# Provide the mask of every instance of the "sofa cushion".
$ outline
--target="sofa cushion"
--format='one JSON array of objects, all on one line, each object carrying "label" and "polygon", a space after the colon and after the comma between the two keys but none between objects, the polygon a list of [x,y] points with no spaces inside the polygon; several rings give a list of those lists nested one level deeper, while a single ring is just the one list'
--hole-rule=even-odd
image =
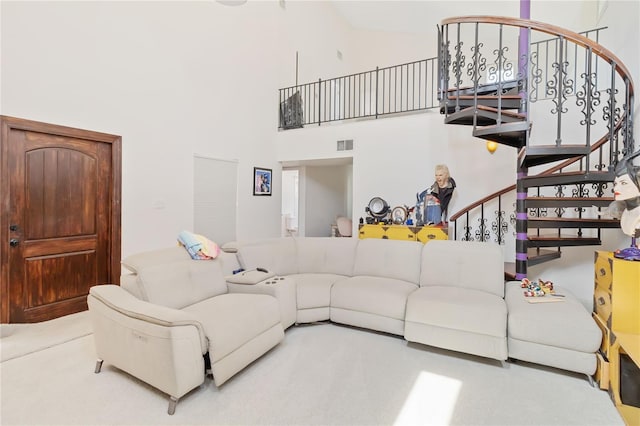
[{"label": "sofa cushion", "polygon": [[519,282],[509,282],[506,286],[505,300],[508,307],[508,331],[509,337],[514,339],[583,352],[594,353],[598,350],[602,337],[601,331],[587,310],[568,290],[555,286],[555,293],[564,295],[561,301],[550,303],[529,303],[524,295]]},{"label": "sofa cushion", "polygon": [[189,313],[201,323],[205,333],[209,340],[209,352],[211,361],[216,362],[276,325],[280,325],[281,318],[279,304],[275,297],[263,294],[244,294],[230,293],[207,299],[182,309]]},{"label": "sofa cushion", "polygon": [[407,303],[406,321],[430,325],[453,330],[462,330],[467,332],[505,338],[507,334],[507,307],[504,299],[487,292],[453,287],[428,286],[421,288],[409,296]]},{"label": "sofa cushion", "polygon": [[353,271],[353,266],[356,248],[359,240],[352,238],[299,238],[295,239],[297,250],[298,273],[319,273],[334,274],[346,276],[351,276]]},{"label": "sofa cushion", "polygon": [[297,309],[305,309],[321,307],[329,307],[331,299],[331,287],[336,282],[348,278],[342,275],[330,274],[308,273],[310,274],[294,274],[287,277],[294,280],[296,284],[297,302]]},{"label": "sofa cushion", "polygon": [[251,270],[259,267],[265,269],[278,275],[290,275],[298,272],[296,249],[295,243],[293,238],[280,238],[278,239],[271,239],[247,243],[239,244],[237,251],[237,256],[241,266],[246,270]]},{"label": "sofa cushion", "polygon": [[331,307],[369,313],[395,319],[404,320],[407,296],[418,289],[417,285],[410,282],[392,278],[365,276],[356,276],[336,282],[331,289]]},{"label": "sofa cushion", "polygon": [[216,259],[210,260],[188,260],[145,267],[138,273],[136,281],[139,288],[139,293],[143,299],[149,302],[177,309],[193,304],[205,299],[226,293],[227,289],[221,262]]},{"label": "sofa cushion", "polygon": [[357,246],[353,271],[353,276],[367,276],[391,278],[417,284],[420,276],[420,258],[423,247],[422,243],[411,241],[390,240],[382,239],[364,239],[359,241]]},{"label": "sofa cushion", "polygon": [[499,245],[486,243],[448,240],[435,240],[426,244],[422,252],[420,279],[420,286],[450,286],[478,290],[504,297],[504,261],[502,249]]},{"label": "sofa cushion", "polygon": [[178,261],[189,260],[190,256],[184,247],[176,245],[175,247],[166,248],[142,252],[125,257],[121,262],[123,266],[132,272],[138,272],[148,266],[152,266],[160,264],[172,263]]}]

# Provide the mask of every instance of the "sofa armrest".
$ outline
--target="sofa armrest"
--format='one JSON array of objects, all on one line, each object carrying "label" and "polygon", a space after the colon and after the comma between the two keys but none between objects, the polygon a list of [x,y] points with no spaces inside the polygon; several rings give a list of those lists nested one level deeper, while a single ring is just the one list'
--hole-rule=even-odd
[{"label": "sofa armrest", "polygon": [[200,323],[189,313],[139,300],[125,290],[115,285],[99,285],[91,288],[87,300],[92,326],[97,358],[126,372],[175,398],[179,398],[204,382],[205,367],[204,356],[208,349],[208,340]]},{"label": "sofa armrest", "polygon": [[265,268],[261,270],[255,270],[245,271],[232,275],[226,276],[225,279],[227,283],[240,284],[253,285],[259,283],[275,276],[275,273],[271,271],[267,271]]},{"label": "sofa armrest", "polygon": [[168,327],[179,326],[193,326],[198,332],[203,355],[208,351],[208,340],[205,334],[202,324],[196,320],[194,316],[187,312],[147,302],[137,298],[119,286],[115,285],[98,285],[90,288],[89,295],[93,297],[109,308],[125,316],[152,324]]}]

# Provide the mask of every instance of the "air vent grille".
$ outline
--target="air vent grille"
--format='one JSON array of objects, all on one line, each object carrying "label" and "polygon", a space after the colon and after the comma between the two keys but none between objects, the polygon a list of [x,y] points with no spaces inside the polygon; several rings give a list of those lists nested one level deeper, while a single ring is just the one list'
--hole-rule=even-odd
[{"label": "air vent grille", "polygon": [[337,141],[337,151],[348,151],[353,150],[353,142],[352,138],[347,140],[341,140]]}]

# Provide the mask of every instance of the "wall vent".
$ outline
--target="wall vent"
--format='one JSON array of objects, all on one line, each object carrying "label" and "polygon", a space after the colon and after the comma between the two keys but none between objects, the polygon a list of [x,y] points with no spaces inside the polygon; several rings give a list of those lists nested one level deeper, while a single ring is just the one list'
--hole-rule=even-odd
[{"label": "wall vent", "polygon": [[353,140],[351,139],[347,140],[345,140],[345,150],[353,150]]},{"label": "wall vent", "polygon": [[353,142],[352,138],[347,140],[341,140],[337,141],[337,151],[348,151],[353,150]]}]

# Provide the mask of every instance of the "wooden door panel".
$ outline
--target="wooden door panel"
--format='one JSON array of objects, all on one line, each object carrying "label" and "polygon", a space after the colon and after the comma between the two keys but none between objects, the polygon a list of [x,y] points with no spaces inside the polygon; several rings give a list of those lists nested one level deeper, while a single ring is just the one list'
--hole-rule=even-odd
[{"label": "wooden door panel", "polygon": [[96,239],[95,235],[91,235],[84,237],[86,236],[64,238],[37,240],[33,240],[23,243],[23,255],[25,259],[28,258],[39,257],[49,255],[53,253],[61,253],[83,251],[91,250],[96,251]]},{"label": "wooden door panel", "polygon": [[0,116],[2,123],[2,186],[2,195],[9,195],[10,202],[3,204],[2,214],[3,222],[13,225],[8,229],[0,229],[4,241],[14,240],[9,249],[2,245],[1,262],[3,281],[0,320],[6,322],[27,322],[42,321],[86,309],[86,298],[90,286],[107,283],[118,283],[120,252],[120,138],[116,136]]},{"label": "wooden door panel", "polygon": [[54,237],[96,234],[96,205],[98,201],[97,187],[98,171],[96,159],[78,151],[57,148],[47,149],[40,148],[26,153],[25,173],[27,177],[26,188],[25,228],[29,232],[24,237],[26,241]]},{"label": "wooden door panel", "polygon": [[27,308],[33,308],[86,295],[90,286],[96,282],[95,251],[88,252],[66,253],[58,255],[29,258],[25,259],[25,273],[24,282],[29,283],[24,290]]}]

